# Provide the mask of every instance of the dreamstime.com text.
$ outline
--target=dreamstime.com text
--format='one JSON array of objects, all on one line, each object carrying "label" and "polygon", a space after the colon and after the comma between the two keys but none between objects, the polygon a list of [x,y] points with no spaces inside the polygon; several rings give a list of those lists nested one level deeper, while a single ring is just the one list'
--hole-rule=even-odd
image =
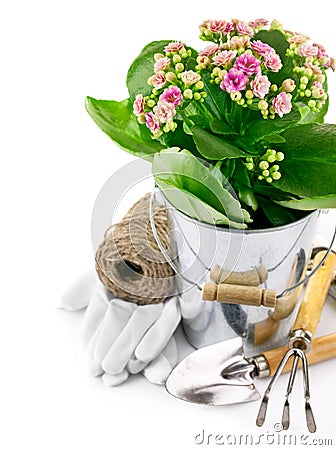
[{"label": "dreamstime.com text", "polygon": [[336,446],[336,438],[326,437],[319,437],[315,435],[307,434],[289,434],[282,432],[281,424],[275,424],[272,432],[268,432],[257,434],[248,433],[250,434],[228,433],[210,432],[204,429],[194,436],[194,442],[198,447],[214,445],[223,446],[258,446],[262,447],[267,445],[272,446],[325,446]]}]

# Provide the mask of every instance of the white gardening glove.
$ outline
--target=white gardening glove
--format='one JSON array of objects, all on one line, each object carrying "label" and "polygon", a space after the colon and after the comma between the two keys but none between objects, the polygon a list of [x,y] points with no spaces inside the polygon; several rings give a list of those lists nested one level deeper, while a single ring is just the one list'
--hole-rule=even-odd
[{"label": "white gardening glove", "polygon": [[96,376],[103,375],[104,382],[109,385],[119,384],[127,379],[129,374],[141,372],[152,382],[162,384],[165,380],[177,362],[177,352],[175,340],[173,336],[181,318],[179,301],[178,297],[173,297],[164,303],[139,306],[133,303],[113,298],[112,294],[103,286],[101,282],[97,281],[96,288],[89,303],[84,320],[82,336],[82,343],[86,358],[91,374]]},{"label": "white gardening glove", "polygon": [[91,270],[81,276],[73,283],[66,290],[62,295],[60,299],[59,307],[68,311],[77,311],[86,308],[91,298],[96,286],[97,278],[94,271]]}]

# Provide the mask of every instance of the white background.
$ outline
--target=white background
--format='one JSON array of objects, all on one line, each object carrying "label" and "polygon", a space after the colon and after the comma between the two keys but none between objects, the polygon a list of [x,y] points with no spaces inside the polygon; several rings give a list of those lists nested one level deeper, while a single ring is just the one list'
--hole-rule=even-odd
[{"label": "white background", "polygon": [[[252,433],[256,440],[259,433],[274,432],[273,425],[279,420],[285,377],[281,380],[273,399],[265,427],[259,430],[254,425],[258,404],[253,403],[214,408],[191,405],[170,397],[162,387],[151,385],[140,374],[120,387],[107,389],[100,380],[90,378],[83,369],[78,351],[78,337],[82,314],[72,314],[56,309],[60,294],[71,281],[93,265],[93,254],[90,239],[90,219],[95,198],[106,179],[133,158],[118,148],[94,124],[84,109],[85,96],[121,100],[127,97],[125,78],[129,64],[148,41],[160,39],[179,39],[200,49],[204,44],[197,40],[199,23],[204,19],[237,17],[246,21],[257,17],[278,18],[288,28],[311,35],[313,39],[324,44],[331,54],[336,54],[333,3],[325,1],[303,2],[286,1],[186,2],[171,0],[164,2],[116,2],[99,0],[13,1],[1,5],[1,134],[1,302],[0,325],[1,361],[0,404],[1,420],[0,445],[2,449],[71,450],[136,448],[141,449],[197,448],[194,437],[204,429],[213,434]],[[336,361],[330,361],[311,368],[312,401],[318,425],[317,438],[333,438],[336,445],[335,419],[332,409],[336,395],[335,378]],[[306,434],[301,379],[294,395],[291,433]],[[320,335],[335,330],[336,306],[330,299],[319,329]],[[328,119],[335,122],[335,74],[330,74],[331,107]],[[323,234],[330,236],[336,216],[325,216]],[[266,383],[260,380],[255,383],[262,392]]]}]

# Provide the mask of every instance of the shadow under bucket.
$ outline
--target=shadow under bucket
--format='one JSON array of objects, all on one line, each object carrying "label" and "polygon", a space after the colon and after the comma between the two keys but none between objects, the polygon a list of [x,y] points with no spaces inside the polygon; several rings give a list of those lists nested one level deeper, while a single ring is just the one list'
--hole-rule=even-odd
[{"label": "shadow under bucket", "polygon": [[[194,347],[199,348],[239,336],[243,338],[245,355],[251,356],[285,344],[290,330],[294,322],[296,308],[303,284],[294,289],[285,291],[304,279],[319,215],[319,211],[314,211],[303,218],[285,226],[255,230],[241,230],[225,228],[201,222],[182,213],[172,206],[161,191],[155,190],[155,200],[167,210],[169,222],[171,246],[173,251],[169,257],[179,272],[178,278],[183,319],[182,324],[186,338]],[[245,279],[245,283],[275,290],[278,295],[275,307],[251,306],[202,300],[201,285],[209,280],[222,282],[224,278],[226,282]]]}]

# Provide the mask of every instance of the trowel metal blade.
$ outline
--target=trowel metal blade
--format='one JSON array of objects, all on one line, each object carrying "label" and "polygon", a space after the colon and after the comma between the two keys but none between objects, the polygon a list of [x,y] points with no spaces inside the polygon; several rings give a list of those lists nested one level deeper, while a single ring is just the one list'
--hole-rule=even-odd
[{"label": "trowel metal blade", "polygon": [[255,366],[246,360],[243,353],[242,339],[238,337],[199,349],[189,355],[184,359],[173,369],[166,382],[166,389],[172,395],[180,399],[190,402],[209,405],[224,405],[257,400],[261,397],[254,384],[252,376]]}]

